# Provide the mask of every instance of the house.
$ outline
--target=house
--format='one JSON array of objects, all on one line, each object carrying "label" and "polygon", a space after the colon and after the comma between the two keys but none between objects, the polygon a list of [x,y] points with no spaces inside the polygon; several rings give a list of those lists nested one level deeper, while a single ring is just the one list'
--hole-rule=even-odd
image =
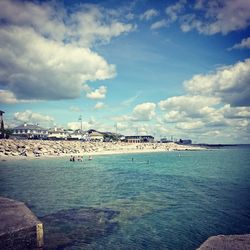
[{"label": "house", "polygon": [[71,133],[70,134],[68,139],[71,140],[81,140],[85,141],[88,140],[89,136],[87,132],[80,129],[78,129],[76,130]]},{"label": "house", "polygon": [[106,142],[121,141],[121,138],[123,138],[123,135],[111,132],[102,132],[102,133],[104,136],[104,141]]},{"label": "house", "polygon": [[178,143],[177,141],[178,144],[187,145],[192,144],[192,140],[188,139],[180,139]]},{"label": "house", "polygon": [[89,130],[88,133],[88,140],[91,141],[101,141],[101,143],[104,139],[104,134],[95,130]]},{"label": "house", "polygon": [[29,139],[47,139],[48,135],[48,130],[39,126],[40,125],[27,124],[25,123],[23,124],[13,128],[12,131],[12,136],[16,138]]},{"label": "house", "polygon": [[172,140],[170,140],[166,138],[163,138],[159,140],[161,141],[159,142],[164,143],[169,143],[174,141]]},{"label": "house", "polygon": [[154,142],[154,137],[150,135],[139,135],[135,136],[125,136],[125,141],[129,142],[130,143],[137,143],[148,142],[152,142],[150,143]]},{"label": "house", "polygon": [[53,140],[67,140],[67,139],[69,135],[69,133],[62,128],[58,128],[56,127],[54,128],[49,130],[48,133],[48,139]]}]

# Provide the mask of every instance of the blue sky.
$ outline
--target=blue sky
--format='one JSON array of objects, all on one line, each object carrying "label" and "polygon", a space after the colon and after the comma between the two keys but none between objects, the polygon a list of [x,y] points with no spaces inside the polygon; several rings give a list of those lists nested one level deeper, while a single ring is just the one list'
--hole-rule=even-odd
[{"label": "blue sky", "polygon": [[74,129],[79,128],[78,117],[82,116],[84,129],[92,128],[102,131],[115,131],[115,123],[119,132],[126,135],[138,133],[143,134],[151,134],[157,137],[191,138],[195,142],[222,143],[250,143],[249,129],[250,101],[250,2],[239,0],[150,1],[146,0],[122,1],[12,1],[0,1],[0,109],[5,111],[6,125],[10,127],[26,122],[39,124],[45,127],[61,126]]}]

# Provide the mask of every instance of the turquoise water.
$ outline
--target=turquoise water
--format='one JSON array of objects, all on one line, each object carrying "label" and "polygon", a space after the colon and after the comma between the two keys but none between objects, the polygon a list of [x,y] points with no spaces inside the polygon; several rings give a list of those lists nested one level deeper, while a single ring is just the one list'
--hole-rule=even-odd
[{"label": "turquoise water", "polygon": [[26,202],[32,210],[45,224],[46,242],[48,249],[195,249],[211,235],[224,234],[237,234],[250,233],[250,147],[238,147],[207,151],[194,151],[120,155],[96,156],[92,161],[76,162],[71,162],[67,159],[28,160],[0,162],[0,195]]}]

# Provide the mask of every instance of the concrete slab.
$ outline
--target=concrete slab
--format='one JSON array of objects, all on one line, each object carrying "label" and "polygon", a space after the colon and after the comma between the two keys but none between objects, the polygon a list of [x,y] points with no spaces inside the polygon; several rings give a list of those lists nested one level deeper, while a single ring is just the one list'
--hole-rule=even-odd
[{"label": "concrete slab", "polygon": [[41,249],[43,246],[43,224],[37,218],[23,202],[19,202],[11,199],[0,197],[0,249],[16,250],[23,249]]},{"label": "concrete slab", "polygon": [[244,235],[223,235],[213,236],[207,239],[198,249],[199,250],[249,250],[250,248],[250,234],[246,234]]}]

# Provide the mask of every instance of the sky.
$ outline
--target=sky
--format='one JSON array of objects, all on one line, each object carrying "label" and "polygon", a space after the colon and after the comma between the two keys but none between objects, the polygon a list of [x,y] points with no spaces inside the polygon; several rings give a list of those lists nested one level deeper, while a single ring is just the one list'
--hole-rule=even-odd
[{"label": "sky", "polygon": [[23,123],[38,124],[46,128],[57,127],[76,129],[80,128],[79,117],[82,117],[83,130],[92,129],[115,132],[125,135],[150,134],[158,138],[192,139],[196,143],[250,143],[250,1],[242,0],[196,0],[162,1],[145,0],[117,1],[113,0],[97,1],[66,0],[62,1],[40,1],[0,0],[0,109],[4,111],[5,125],[10,128]]}]

